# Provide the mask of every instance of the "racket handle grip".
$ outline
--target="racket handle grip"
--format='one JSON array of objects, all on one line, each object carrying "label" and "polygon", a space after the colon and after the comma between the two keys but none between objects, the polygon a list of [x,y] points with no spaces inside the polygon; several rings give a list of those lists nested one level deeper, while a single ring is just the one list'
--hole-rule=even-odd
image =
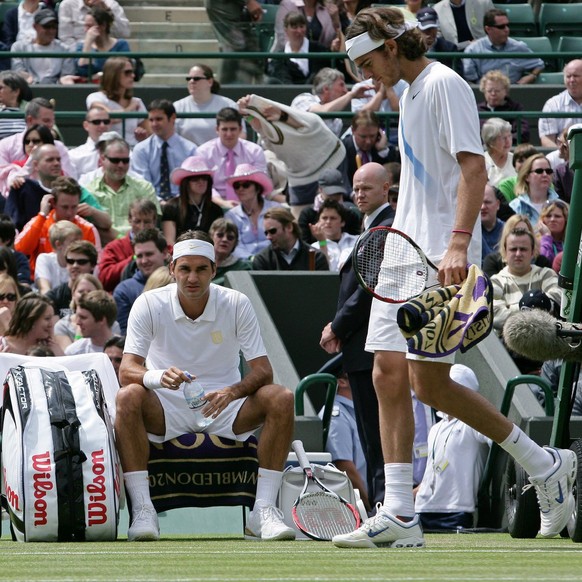
[{"label": "racket handle grip", "polygon": [[296,440],[292,442],[292,447],[297,456],[297,459],[300,466],[303,469],[310,467],[310,464],[307,457],[303,444],[301,440]]}]

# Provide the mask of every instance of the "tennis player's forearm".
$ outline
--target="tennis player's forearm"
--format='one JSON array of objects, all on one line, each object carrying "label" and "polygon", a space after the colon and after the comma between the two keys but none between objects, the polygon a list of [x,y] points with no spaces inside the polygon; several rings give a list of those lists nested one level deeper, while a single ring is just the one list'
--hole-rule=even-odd
[{"label": "tennis player's forearm", "polygon": [[487,175],[483,156],[465,152],[458,154],[458,159],[461,169],[461,173],[458,186],[458,192],[457,207],[453,229],[472,232],[478,217],[482,203],[485,186],[487,182]]},{"label": "tennis player's forearm", "polygon": [[273,374],[271,366],[267,358],[265,357],[249,362],[250,371],[237,383],[232,385],[231,387],[237,399],[252,395],[261,387],[273,383]]}]

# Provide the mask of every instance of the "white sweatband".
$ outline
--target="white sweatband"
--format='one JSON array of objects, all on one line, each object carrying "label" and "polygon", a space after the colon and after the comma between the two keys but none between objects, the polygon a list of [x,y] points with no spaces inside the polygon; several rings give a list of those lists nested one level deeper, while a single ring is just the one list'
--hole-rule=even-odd
[{"label": "white sweatband", "polygon": [[173,261],[175,261],[179,258],[185,256],[201,256],[206,257],[214,263],[216,263],[214,246],[212,244],[205,241],[194,239],[182,241],[175,244],[173,248]]},{"label": "white sweatband", "polygon": [[346,51],[349,57],[352,61],[378,48],[384,44],[385,40],[396,39],[406,32],[415,28],[418,26],[418,22],[405,21],[403,26],[399,27],[393,27],[389,25],[386,27],[386,31],[393,35],[388,38],[379,40],[373,40],[367,32],[365,32],[355,37],[346,40]]},{"label": "white sweatband", "polygon": [[147,370],[143,377],[143,386],[149,390],[155,390],[163,388],[161,383],[165,370]]},{"label": "white sweatband", "polygon": [[346,51],[349,57],[352,61],[374,50],[384,44],[385,39],[378,40],[374,40],[369,36],[368,32],[365,32],[346,41]]}]

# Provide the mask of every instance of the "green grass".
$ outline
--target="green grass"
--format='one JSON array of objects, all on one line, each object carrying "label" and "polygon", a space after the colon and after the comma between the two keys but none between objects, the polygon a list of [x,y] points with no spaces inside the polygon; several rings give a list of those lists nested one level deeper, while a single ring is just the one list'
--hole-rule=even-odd
[{"label": "green grass", "polygon": [[330,543],[296,542],[256,543],[233,537],[165,537],[158,543],[128,543],[123,540],[112,543],[38,544],[19,544],[4,538],[0,541],[0,580],[42,580],[64,582],[68,580],[171,581],[331,581],[335,582],[396,580],[409,581],[445,580],[452,581],[518,581],[523,582],[547,580],[563,582],[582,579],[582,547],[567,539],[537,540],[516,540],[505,534],[427,535],[427,547],[422,549],[403,549],[351,550],[334,548]]}]

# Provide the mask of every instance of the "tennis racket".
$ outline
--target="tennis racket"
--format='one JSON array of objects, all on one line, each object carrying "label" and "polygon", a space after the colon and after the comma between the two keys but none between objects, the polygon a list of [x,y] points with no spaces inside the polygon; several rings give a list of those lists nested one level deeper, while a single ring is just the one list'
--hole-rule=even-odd
[{"label": "tennis racket", "polygon": [[363,233],[357,241],[352,252],[352,258],[353,268],[359,283],[363,288],[377,299],[390,303],[403,303],[420,294],[427,288],[427,283],[430,271],[438,272],[437,267],[429,260],[421,249],[408,235],[390,227],[379,226],[370,229]]},{"label": "tennis racket", "polygon": [[[321,483],[313,473],[312,468],[307,458],[302,441],[297,440],[292,442],[292,447],[296,454],[299,464],[303,471],[305,476],[304,486],[292,509],[292,515],[294,523],[306,536],[319,541],[329,541],[336,535],[348,533],[355,530],[360,524],[360,516],[356,508],[344,499]],[[319,488],[315,491],[309,491],[309,485],[314,484]]]}]

